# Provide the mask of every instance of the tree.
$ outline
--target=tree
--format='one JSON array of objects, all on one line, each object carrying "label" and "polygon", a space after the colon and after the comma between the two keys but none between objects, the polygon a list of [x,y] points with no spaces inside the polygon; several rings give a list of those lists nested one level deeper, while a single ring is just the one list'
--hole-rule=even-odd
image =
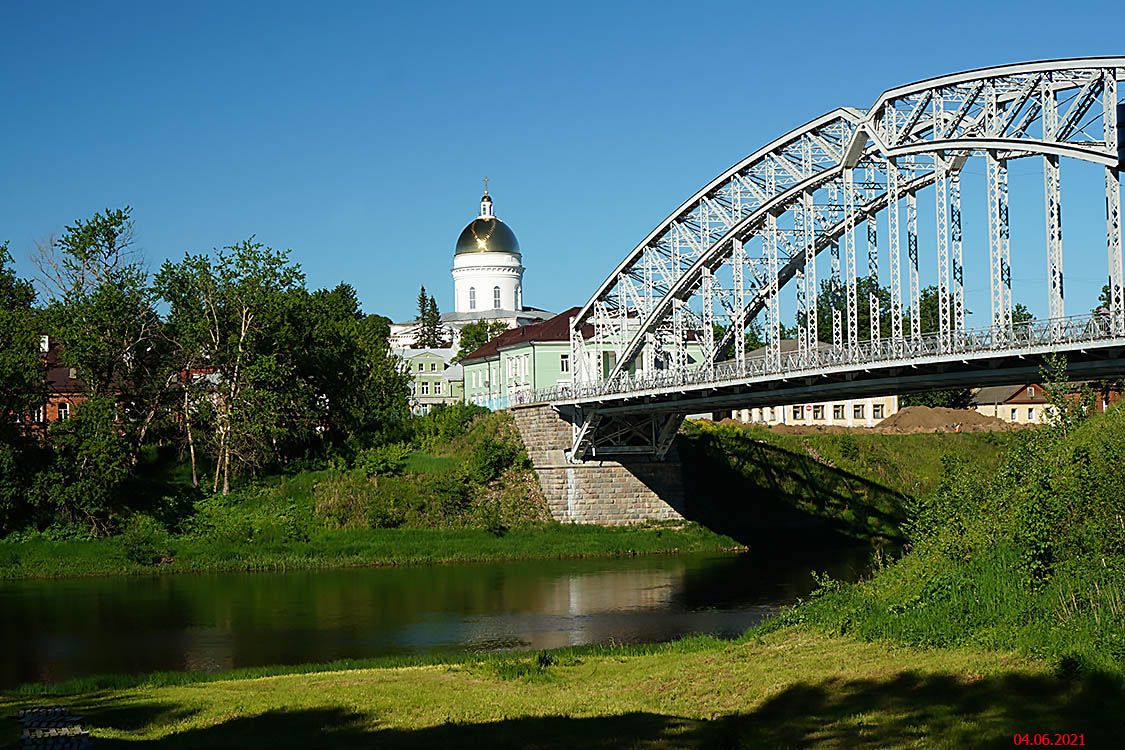
[{"label": "tree", "polygon": [[455,358],[457,362],[509,329],[503,321],[489,321],[483,319],[466,324],[461,330],[460,348]]},{"label": "tree", "polygon": [[117,427],[127,435],[134,463],[173,381],[160,333],[161,322],[155,307],[156,298],[143,265],[132,249],[132,222],[129,208],[100,212],[66,227],[65,233],[49,247],[42,248],[37,260],[41,282],[51,299],[46,311],[49,330],[60,342],[60,361],[77,369],[86,393],[92,398],[112,397],[121,411]]},{"label": "tree", "polygon": [[418,319],[419,325],[414,342],[415,348],[442,348],[449,345],[436,301],[432,295],[427,295],[425,287],[421,286],[418,298]]},{"label": "tree", "polygon": [[289,410],[301,385],[293,380],[286,341],[280,340],[289,303],[286,295],[302,286],[304,278],[299,266],[289,262],[288,251],[276,251],[250,239],[222,249],[213,257],[189,254],[177,265],[167,261],[158,275],[157,286],[171,305],[170,319],[179,331],[188,331],[180,348],[182,361],[196,355],[212,376],[213,395],[209,400],[216,414],[211,452],[215,458],[212,491],[230,493],[232,471],[238,467],[256,469],[269,457],[288,424],[301,417]]},{"label": "tree", "polygon": [[43,403],[45,384],[43,365],[38,352],[38,335],[33,305],[36,296],[32,283],[18,277],[12,268],[7,243],[0,243],[0,537],[10,530],[16,520],[28,511],[27,494],[34,471],[36,447],[21,430],[20,423],[26,421],[35,405]]},{"label": "tree", "polygon": [[53,423],[50,430],[52,457],[48,467],[36,475],[32,493],[34,503],[54,521],[61,520],[87,526],[92,535],[107,535],[126,509],[121,490],[131,474],[131,453],[129,443],[118,428],[117,406],[112,396],[98,395],[77,406],[71,419]]},{"label": "tree", "polygon": [[29,410],[43,397],[43,367],[38,354],[37,335],[33,306],[36,296],[33,285],[29,281],[19,278],[11,267],[12,260],[6,242],[0,245],[0,431],[27,417]]},{"label": "tree", "polygon": [[[889,289],[880,286],[869,276],[856,278],[856,308],[857,326],[856,337],[857,341],[870,341],[870,297],[875,296],[879,303],[879,328],[881,337],[889,337],[891,330],[891,306]],[[833,342],[833,309],[840,309],[842,341],[848,341],[847,303],[847,291],[845,286],[831,279],[822,280],[817,298],[817,336],[819,341]],[[804,313],[798,313],[798,326],[804,323]],[[796,335],[795,328],[791,337]]]}]

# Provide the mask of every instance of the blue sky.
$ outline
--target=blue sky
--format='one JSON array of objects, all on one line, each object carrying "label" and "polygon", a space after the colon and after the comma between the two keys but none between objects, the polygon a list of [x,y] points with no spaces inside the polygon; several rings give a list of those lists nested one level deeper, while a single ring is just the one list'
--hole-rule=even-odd
[{"label": "blue sky", "polygon": [[[603,277],[667,213],[722,169],[776,136],[838,105],[867,106],[887,87],[944,73],[1013,61],[1121,53],[1120,25],[1060,12],[1058,3],[831,4],[489,3],[80,3],[6,3],[1,11],[3,116],[0,123],[0,229],[25,273],[33,243],[104,207],[133,206],[139,245],[154,268],[166,258],[233,243],[253,234],[268,245],[291,248],[313,286],[353,283],[367,311],[408,318],[420,282],[433,289],[443,310],[451,307],[450,255],[458,232],[476,213],[481,176],[489,175],[498,215],[514,227],[525,253],[525,302],[556,311],[584,302]],[[1088,198],[1063,205],[1069,257],[1103,258],[1100,195],[1095,180]],[[1021,267],[1018,242],[1024,229],[1012,227],[1016,299],[1026,296],[1034,311],[1043,308],[1040,260]],[[1068,300],[1100,289],[1103,270],[1076,269]],[[1035,164],[1013,167],[1013,191],[1042,189]],[[971,309],[986,307],[986,285],[969,289]],[[1028,227],[1042,227],[1041,212]]]}]

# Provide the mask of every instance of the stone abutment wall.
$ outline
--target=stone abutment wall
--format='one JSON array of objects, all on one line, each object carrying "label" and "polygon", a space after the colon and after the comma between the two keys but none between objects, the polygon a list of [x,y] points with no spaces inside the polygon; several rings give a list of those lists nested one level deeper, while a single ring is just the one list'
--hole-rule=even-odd
[{"label": "stone abutment wall", "polygon": [[512,413],[547,500],[552,516],[556,521],[608,525],[628,524],[651,520],[681,520],[684,497],[681,466],[674,454],[667,460],[588,461],[581,464],[568,464],[565,454],[572,441],[572,426],[545,403],[511,408]]}]

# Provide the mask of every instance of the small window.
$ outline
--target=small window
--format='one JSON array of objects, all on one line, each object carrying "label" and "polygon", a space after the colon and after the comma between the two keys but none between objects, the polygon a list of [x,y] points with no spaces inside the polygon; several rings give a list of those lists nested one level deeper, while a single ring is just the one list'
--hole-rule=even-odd
[{"label": "small window", "polygon": [[437,363],[435,362],[431,362],[430,365],[430,371],[432,372],[436,372],[437,368]]},{"label": "small window", "polygon": [[436,381],[434,384],[434,395],[441,395],[443,390],[443,385],[441,381]]},{"label": "small window", "polygon": [[1027,413],[1027,417],[1028,421],[1035,421],[1035,408],[1028,408]]},{"label": "small window", "polygon": [[858,419],[864,419],[866,414],[866,409],[865,405],[861,404],[853,405],[853,418]]},{"label": "small window", "polygon": [[1035,387],[1033,386],[1029,386],[1027,390],[1028,394],[1028,396],[1034,398],[1035,396]]},{"label": "small window", "polygon": [[1018,421],[1017,420],[1018,411],[1015,407],[1010,410],[1010,418],[1012,422]]},{"label": "small window", "polygon": [[428,381],[421,381],[421,395],[425,396],[429,395],[429,385],[430,385]]},{"label": "small window", "polygon": [[793,406],[791,411],[793,419],[798,420],[802,418],[802,406],[798,405]]},{"label": "small window", "polygon": [[565,373],[570,372],[570,365],[569,354],[560,354],[560,372]]},{"label": "small window", "polygon": [[32,421],[36,423],[43,423],[45,420],[45,411],[44,406],[40,405],[35,407],[32,411]]},{"label": "small window", "polygon": [[421,372],[424,370],[424,364],[420,362],[419,364],[418,362],[418,371]]},{"label": "small window", "polygon": [[476,310],[476,292],[474,287],[469,287],[469,310]]},{"label": "small window", "polygon": [[845,416],[845,408],[843,404],[834,404],[833,407],[833,419],[842,420]]},{"label": "small window", "polygon": [[59,421],[69,419],[70,404],[66,402],[59,403],[57,408],[58,416]]},{"label": "small window", "polygon": [[501,291],[499,286],[495,286],[493,290],[493,305],[494,309],[501,309]]},{"label": "small window", "polygon": [[823,420],[824,418],[825,409],[823,405],[813,405],[813,418],[817,420]]},{"label": "small window", "polygon": [[873,418],[880,420],[884,418],[885,414],[885,408],[884,404],[873,404],[872,410],[873,412]]}]

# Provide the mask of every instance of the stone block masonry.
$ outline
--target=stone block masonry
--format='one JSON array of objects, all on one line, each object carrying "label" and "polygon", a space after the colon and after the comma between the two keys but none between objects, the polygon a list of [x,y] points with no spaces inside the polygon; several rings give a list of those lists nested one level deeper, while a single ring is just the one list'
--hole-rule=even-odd
[{"label": "stone block masonry", "polygon": [[673,456],[666,460],[589,461],[578,464],[567,463],[565,453],[572,441],[572,427],[548,403],[512,407],[511,412],[548,503],[551,515],[556,521],[605,525],[619,525],[655,520],[681,520],[684,497],[681,463]]}]

